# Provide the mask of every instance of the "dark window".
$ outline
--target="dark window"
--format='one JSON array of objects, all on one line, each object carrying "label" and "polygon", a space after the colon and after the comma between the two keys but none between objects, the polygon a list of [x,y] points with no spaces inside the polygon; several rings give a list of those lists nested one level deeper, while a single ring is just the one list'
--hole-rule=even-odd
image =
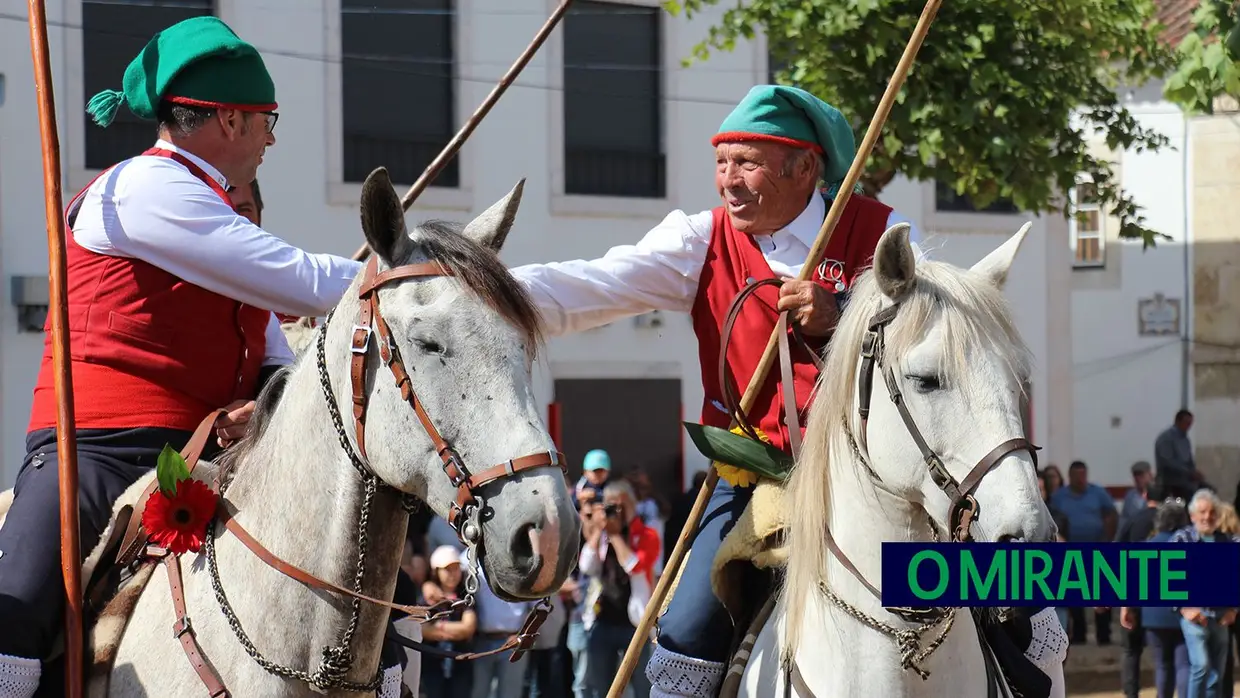
[{"label": "dark window", "polygon": [[[454,35],[455,13],[453,0],[342,0],[342,67],[343,177],[345,182],[362,182],[375,167],[385,166],[394,182],[411,184],[418,179],[455,133]],[[459,187],[459,169],[455,156],[435,179],[432,186]]]},{"label": "dark window", "polygon": [[[155,34],[185,19],[214,14],[213,0],[82,0],[83,78],[86,102],[102,89],[122,90],[124,70]],[[138,118],[123,104],[111,125],[104,129],[95,124],[90,116],[85,114],[85,166],[89,169],[105,169],[123,160],[137,155],[154,145],[157,138],[157,128],[154,122]]]},{"label": "dark window", "polygon": [[977,208],[967,195],[957,195],[951,185],[940,181],[936,181],[936,210],[947,212],[975,212],[998,213],[1019,213],[1019,210],[1011,200],[1003,198],[998,198],[985,208]]},{"label": "dark window", "polygon": [[660,8],[580,0],[574,2],[564,21],[565,194],[578,194],[660,198],[666,195],[663,131],[661,16]]}]

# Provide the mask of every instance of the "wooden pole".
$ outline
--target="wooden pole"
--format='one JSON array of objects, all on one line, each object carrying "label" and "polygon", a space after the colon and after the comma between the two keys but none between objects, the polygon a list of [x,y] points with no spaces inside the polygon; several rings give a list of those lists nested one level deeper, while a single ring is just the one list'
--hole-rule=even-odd
[{"label": "wooden pole", "polygon": [[57,418],[57,439],[61,540],[61,562],[65,595],[65,667],[66,695],[75,698],[82,696],[83,644],[80,541],[79,535],[78,480],[72,376],[69,359],[68,313],[66,295],[65,234],[62,201],[60,155],[49,52],[44,0],[29,0],[29,23],[42,148],[49,263],[49,309],[51,325],[53,376],[58,407]]},{"label": "wooden pole", "polygon": [[[402,207],[407,211],[414,201],[437,176],[447,164],[457,153],[471,134],[536,53],[569,9],[573,0],[562,0],[555,10],[540,29],[531,42],[503,76],[487,97],[413,185],[402,199]],[[364,261],[368,256],[370,251],[367,244],[363,244],[352,257],[355,261]]]},{"label": "wooden pole", "polygon": [[[807,280],[814,271],[828,244],[884,124],[942,1],[928,0],[903,54],[892,76],[847,174],[821,228],[805,264],[797,276],[797,280]],[[697,528],[718,478],[717,470],[711,468],[703,487],[699,492],[689,516],[642,617],[608,693],[608,698],[620,698],[634,670],[672,581],[677,575],[692,538],[696,535]],[[777,347],[778,329],[772,331],[762,358],[741,400],[741,412],[749,412],[773,363]],[[711,593],[709,589],[695,591],[695,593]]]}]

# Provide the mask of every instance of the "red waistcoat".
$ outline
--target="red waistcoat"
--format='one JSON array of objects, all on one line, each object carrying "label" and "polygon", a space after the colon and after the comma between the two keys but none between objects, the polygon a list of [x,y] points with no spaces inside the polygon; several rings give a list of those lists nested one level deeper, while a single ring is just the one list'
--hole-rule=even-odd
[{"label": "red waistcoat", "polygon": [[[731,303],[750,278],[757,280],[776,278],[753,237],[735,230],[723,207],[714,208],[711,237],[692,312],[693,323],[698,342],[704,392],[702,423],[727,429],[731,418],[724,410],[718,372],[722,328]],[[892,209],[878,201],[853,193],[825,251],[824,260],[811,278],[832,292],[851,286],[858,275],[870,265],[878,240],[884,232]],[[729,373],[739,395],[743,395],[776,325],[778,288],[767,285],[755,291],[745,303],[735,323],[727,357]],[[751,423],[767,435],[775,446],[789,453],[787,429],[784,424],[782,386],[776,361],[748,414]],[[809,397],[819,374],[808,355],[794,342],[791,346],[796,397],[802,426]]]},{"label": "red waistcoat", "polygon": [[[253,399],[264,354],[269,313],[189,283],[142,260],[94,253],[76,243],[70,231],[66,241],[68,323],[76,425],[78,429],[156,427],[193,430],[210,411],[238,399]],[[52,372],[50,319],[45,328],[45,350],[33,398],[28,430],[55,427],[57,410]],[[169,157],[182,164],[232,206],[226,191],[199,167],[178,153],[153,148],[142,155]],[[68,231],[87,186],[67,206]]]}]

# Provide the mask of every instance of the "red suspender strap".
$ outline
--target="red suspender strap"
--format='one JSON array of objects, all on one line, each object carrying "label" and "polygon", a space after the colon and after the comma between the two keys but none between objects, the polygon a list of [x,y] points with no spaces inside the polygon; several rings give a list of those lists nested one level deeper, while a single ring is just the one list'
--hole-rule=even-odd
[{"label": "red suspender strap", "polygon": [[215,179],[211,177],[200,167],[184,156],[179,153],[159,148],[150,148],[141,155],[165,157],[172,159],[183,165],[196,177],[212,188],[231,209],[235,206],[227,192]]}]

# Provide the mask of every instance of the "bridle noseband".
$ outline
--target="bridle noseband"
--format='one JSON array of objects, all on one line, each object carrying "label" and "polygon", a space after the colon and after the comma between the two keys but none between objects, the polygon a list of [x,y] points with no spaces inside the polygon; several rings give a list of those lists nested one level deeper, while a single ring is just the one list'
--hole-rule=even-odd
[{"label": "bridle noseband", "polygon": [[[452,503],[447,519],[463,543],[471,547],[480,543],[481,531],[475,518],[480,507],[478,491],[487,485],[526,470],[551,466],[566,472],[565,458],[561,452],[553,450],[514,458],[471,475],[459,453],[441,436],[425,409],[404,366],[397,344],[380,310],[378,289],[399,280],[452,276],[451,270],[437,262],[413,263],[378,272],[376,258],[372,255],[366,265],[359,292],[360,306],[357,322],[353,327],[351,373],[353,414],[357,446],[362,458],[366,459],[365,425],[367,401],[366,383],[367,365],[372,335],[377,333],[379,357],[390,370],[403,399],[411,406],[442,461],[443,471],[457,492],[456,500]],[[333,401],[332,410],[337,411]]]},{"label": "bridle noseband", "polygon": [[863,433],[867,426],[873,385],[873,374],[876,366],[882,369],[890,398],[896,407],[909,433],[921,452],[932,479],[950,499],[948,526],[953,540],[960,542],[972,541],[971,524],[979,517],[980,509],[973,493],[984,477],[1002,459],[1013,452],[1025,450],[1030,453],[1036,471],[1038,447],[1023,437],[1012,438],[996,446],[977,463],[961,483],[952,476],[941,459],[926,442],[908,409],[891,365],[884,361],[885,329],[896,317],[900,307],[898,302],[872,315],[862,343],[861,355],[862,359],[858,383],[859,412]]}]

